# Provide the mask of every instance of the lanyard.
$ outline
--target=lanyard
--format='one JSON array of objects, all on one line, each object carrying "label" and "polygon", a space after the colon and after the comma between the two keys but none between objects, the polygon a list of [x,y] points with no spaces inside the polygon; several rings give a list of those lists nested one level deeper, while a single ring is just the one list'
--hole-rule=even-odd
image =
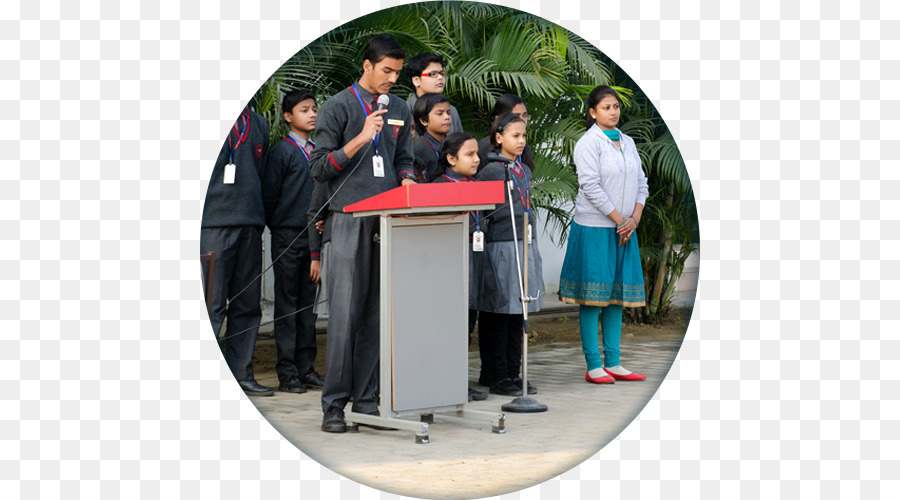
[{"label": "lanyard", "polygon": [[527,182],[527,178],[525,184],[526,190],[524,198],[516,177],[519,175],[520,170],[524,179],[524,171],[521,165],[517,159],[515,164],[518,171],[515,170],[513,171],[514,175],[512,176],[516,186],[520,199],[522,202],[526,212],[528,214],[530,220],[530,187]]},{"label": "lanyard", "polygon": [[[474,212],[470,211],[469,213],[475,220],[476,227],[476,231],[480,231],[480,213],[477,211]],[[442,176],[449,181],[456,183],[460,182],[459,180],[444,173]],[[465,182],[472,182],[475,180],[465,176]]]},{"label": "lanyard", "polygon": [[421,137],[429,146],[434,152],[439,159],[440,157],[440,146],[441,144],[439,142],[437,148],[427,139],[427,135],[422,135]]},{"label": "lanyard", "polygon": [[[229,164],[233,164],[233,155],[237,148],[244,142],[245,142],[249,134],[249,124],[250,118],[249,109],[246,109],[246,116],[244,119],[244,125],[238,136],[237,144],[232,149],[231,142],[231,134],[228,135],[229,147]],[[237,132],[237,123],[236,121],[232,128],[233,132]],[[244,113],[240,116],[243,117]]]},{"label": "lanyard", "polygon": [[[363,100],[359,94],[357,90],[354,82],[351,86],[351,90],[357,98],[363,110],[366,117],[367,117],[371,114],[371,110],[367,104]],[[375,153],[377,157],[378,152],[377,148],[378,142],[380,135],[380,131],[374,138]]]},{"label": "lanyard", "polygon": [[301,153],[303,154],[307,161],[308,162],[310,162],[311,157],[310,156],[303,147],[301,147],[297,141],[291,137],[287,135],[284,139],[289,141],[296,145],[298,149],[300,149]]}]

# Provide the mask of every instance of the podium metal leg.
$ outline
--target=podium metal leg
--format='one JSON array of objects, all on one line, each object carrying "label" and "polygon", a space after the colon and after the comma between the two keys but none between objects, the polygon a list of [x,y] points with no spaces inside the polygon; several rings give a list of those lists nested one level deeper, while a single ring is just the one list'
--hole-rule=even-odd
[{"label": "podium metal leg", "polygon": [[442,413],[442,416],[454,419],[482,421],[491,423],[493,433],[503,434],[506,432],[505,427],[505,414],[496,412],[467,409],[463,409],[455,412],[455,414],[451,413]]},{"label": "podium metal leg", "polygon": [[387,417],[348,412],[345,417],[349,432],[358,432],[358,428],[359,424],[377,426],[400,430],[411,431],[416,433],[416,443],[425,444],[429,443],[429,424],[425,422],[415,422]]}]

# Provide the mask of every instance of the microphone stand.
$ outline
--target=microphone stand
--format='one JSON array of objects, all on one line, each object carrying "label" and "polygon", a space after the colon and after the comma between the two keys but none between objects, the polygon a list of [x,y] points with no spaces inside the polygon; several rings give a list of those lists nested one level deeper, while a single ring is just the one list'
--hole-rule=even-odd
[{"label": "microphone stand", "polygon": [[515,223],[515,216],[513,204],[512,190],[509,164],[507,163],[505,170],[507,192],[516,263],[520,294],[520,301],[522,305],[523,326],[522,377],[522,395],[507,404],[502,405],[501,409],[506,412],[517,413],[533,413],[544,412],[548,410],[547,405],[540,403],[534,398],[528,396],[527,360],[528,304],[538,298],[527,296],[528,272],[528,243],[527,239],[528,213],[524,213],[523,241],[524,267],[524,287],[523,283],[523,271],[519,261],[518,241]]}]

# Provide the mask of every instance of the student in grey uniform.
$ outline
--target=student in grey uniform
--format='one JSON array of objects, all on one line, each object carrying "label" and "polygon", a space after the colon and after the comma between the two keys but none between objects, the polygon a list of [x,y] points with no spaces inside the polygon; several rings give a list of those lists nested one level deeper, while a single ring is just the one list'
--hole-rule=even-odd
[{"label": "student in grey uniform", "polygon": [[[322,430],[328,432],[347,432],[343,409],[352,397],[354,412],[377,414],[376,394],[379,351],[379,257],[375,240],[379,224],[378,217],[356,218],[343,210],[346,206],[405,184],[414,184],[410,114],[405,101],[388,93],[402,71],[405,54],[401,46],[390,36],[382,35],[371,39],[364,53],[363,73],[359,80],[324,103],[318,117],[316,139],[318,143],[311,160],[311,171],[316,181],[325,184],[330,197],[331,252],[328,267],[329,311],[325,383],[322,395],[323,420]],[[386,94],[389,98],[387,109],[378,109],[377,97]]]},{"label": "student in grey uniform", "polygon": [[317,351],[315,332],[315,315],[312,309],[317,287],[310,277],[311,265],[306,213],[309,207],[314,182],[309,172],[308,159],[315,146],[309,136],[316,126],[317,107],[314,97],[307,91],[294,90],[286,94],[282,103],[282,115],[289,127],[289,134],[271,147],[267,158],[262,189],[267,222],[271,232],[271,250],[274,272],[274,327],[277,360],[276,371],[280,383],[278,391],[304,394],[308,388],[322,388],[323,380],[313,367]]},{"label": "student in grey uniform", "polygon": [[[441,94],[444,92],[447,73],[444,69],[445,62],[442,56],[431,53],[422,53],[408,60],[407,73],[413,91],[407,100],[410,112],[414,112],[414,107],[418,99],[423,95],[429,93]],[[463,132],[461,119],[456,108],[450,104],[451,126],[449,133]]]},{"label": "student in grey uniform", "polygon": [[[527,112],[527,108],[524,102],[519,96],[512,94],[503,94],[496,99],[492,114],[492,126],[501,116],[511,113],[522,119],[527,126],[530,116]],[[491,140],[490,126],[487,135],[478,142],[479,156],[480,160],[479,171],[491,162],[488,158],[492,155],[500,155]],[[490,360],[484,357],[483,336],[479,335],[479,343],[482,359],[482,366],[479,383],[487,386],[491,386],[491,367]],[[534,167],[532,153],[530,147],[527,142],[520,156],[515,159],[527,165],[533,173]]]},{"label": "student in grey uniform", "polygon": [[[470,135],[466,133],[454,133],[446,136],[440,150],[440,157],[437,163],[442,173],[431,182],[436,183],[443,183],[476,182],[475,176],[479,163],[477,141]],[[469,231],[469,313],[468,336],[470,344],[472,333],[475,327],[476,311],[478,296],[481,286],[481,258],[483,254],[484,234],[487,230],[487,222],[482,215],[481,211],[470,212]],[[468,401],[487,399],[488,395],[469,386],[468,395]]]},{"label": "student in grey uniform", "polygon": [[[272,396],[273,389],[261,385],[254,380],[252,358],[261,317],[260,301],[261,287],[259,279],[262,266],[262,249],[261,234],[266,221],[261,188],[264,159],[268,149],[269,126],[263,117],[245,107],[232,127],[215,163],[207,191],[201,223],[200,253],[215,252],[215,263],[211,295],[210,316],[213,331],[218,339],[223,322],[228,319],[223,345],[224,357],[235,378],[248,396]],[[202,270],[204,287],[207,281],[205,265]]]},{"label": "student in grey uniform", "polygon": [[[532,178],[530,169],[517,159],[524,149],[526,125],[523,119],[513,114],[506,114],[496,120],[491,130],[492,144],[499,155],[489,154],[490,163],[478,173],[478,181],[512,180],[512,203],[514,214],[511,224],[508,196],[507,202],[490,213],[490,229],[485,236],[484,261],[482,267],[482,288],[478,296],[479,324],[479,335],[484,337],[483,349],[490,363],[489,371],[484,373],[490,379],[490,392],[503,395],[520,395],[522,390],[522,380],[519,374],[522,356],[523,318],[518,275],[521,269],[516,262],[516,246],[522,263],[524,246],[528,244],[528,287],[526,294],[538,299],[528,304],[529,313],[541,310],[540,292],[544,290],[541,256],[533,232],[534,216],[531,210],[530,186]],[[532,394],[538,391],[529,383],[528,392]],[[528,218],[527,229],[524,224],[526,214]],[[515,224],[515,238],[511,225]]]},{"label": "student in grey uniform", "polygon": [[[519,96],[512,94],[504,94],[497,98],[492,113],[492,123],[503,115],[510,113],[515,115],[522,119],[527,126],[530,119],[525,103]],[[489,163],[488,158],[489,153],[494,152],[498,152],[491,142],[490,131],[487,135],[479,141],[479,156],[481,160],[480,168],[484,168]],[[530,146],[526,143],[525,147],[518,159],[524,164],[533,172],[535,167],[533,156]]]},{"label": "student in grey uniform", "polygon": [[441,145],[451,126],[450,104],[446,97],[440,94],[424,94],[416,103],[412,116],[416,135],[413,139],[413,151],[415,158],[415,170],[417,182],[429,182],[439,177],[445,168],[439,162]]}]

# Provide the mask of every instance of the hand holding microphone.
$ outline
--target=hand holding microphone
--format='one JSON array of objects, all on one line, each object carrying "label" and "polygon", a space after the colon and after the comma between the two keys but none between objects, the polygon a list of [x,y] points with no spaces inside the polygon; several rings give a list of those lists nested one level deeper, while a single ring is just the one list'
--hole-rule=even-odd
[{"label": "hand holding microphone", "polygon": [[378,108],[367,117],[364,127],[364,132],[374,140],[376,136],[383,129],[384,121],[381,116],[387,112],[387,107],[391,99],[387,95],[383,94],[378,97]]}]

